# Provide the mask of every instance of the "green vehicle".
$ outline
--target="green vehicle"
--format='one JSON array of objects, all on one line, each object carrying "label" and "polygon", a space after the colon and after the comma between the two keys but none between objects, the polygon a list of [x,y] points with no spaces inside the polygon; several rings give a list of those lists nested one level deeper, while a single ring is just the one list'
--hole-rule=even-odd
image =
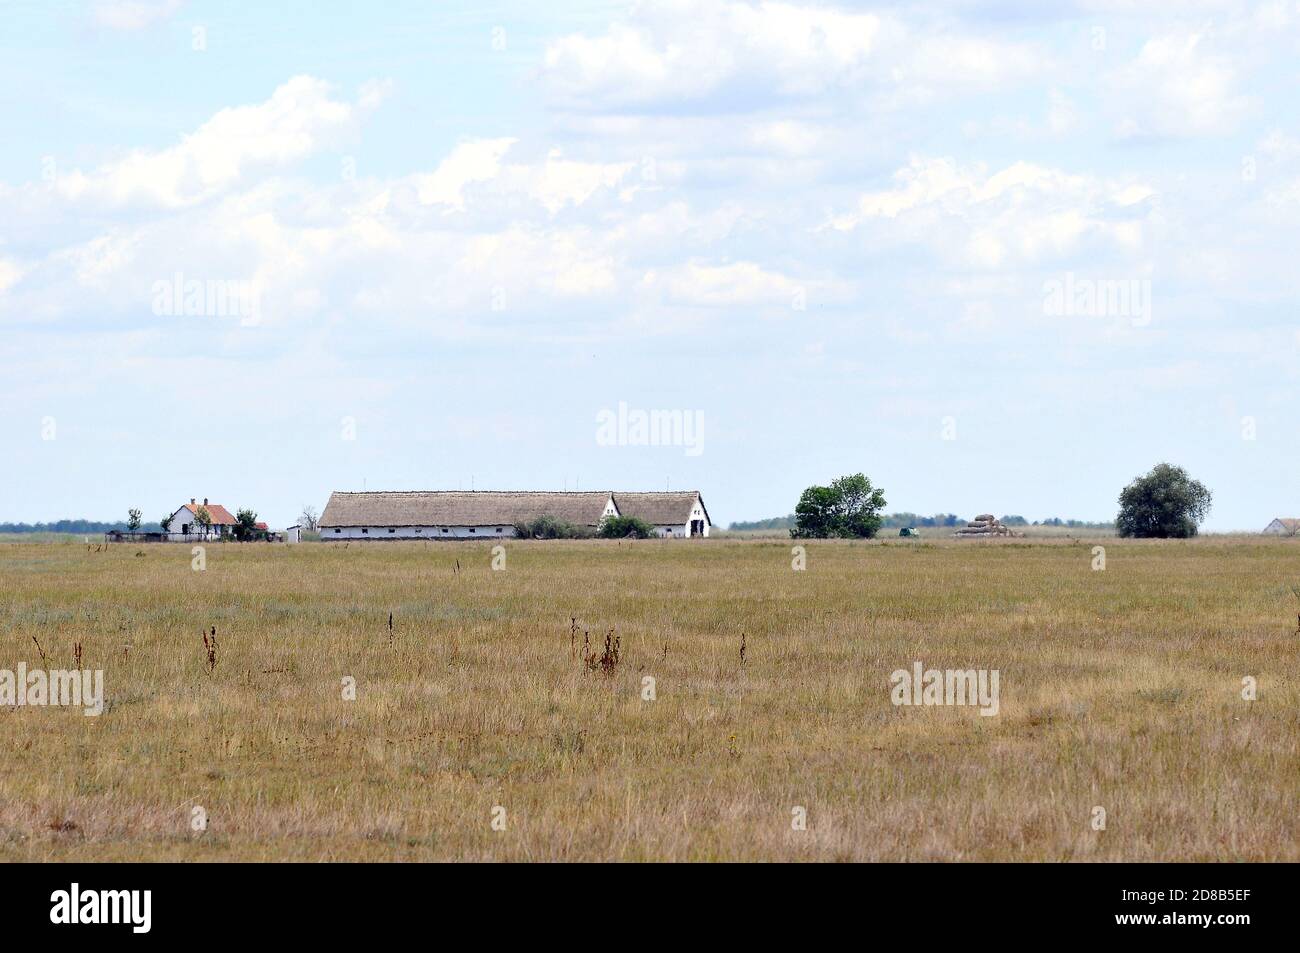
[{"label": "green vehicle", "polygon": [[919,538],[920,536],[919,531],[913,527],[906,527],[899,530],[899,537]]}]

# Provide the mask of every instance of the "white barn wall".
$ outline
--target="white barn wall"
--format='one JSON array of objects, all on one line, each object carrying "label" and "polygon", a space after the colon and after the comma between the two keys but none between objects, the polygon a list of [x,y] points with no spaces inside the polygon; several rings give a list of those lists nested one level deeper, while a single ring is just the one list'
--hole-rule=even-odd
[{"label": "white barn wall", "polygon": [[706,516],[699,496],[697,495],[692,507],[689,517],[683,524],[656,524],[654,528],[657,535],[664,538],[690,538],[691,521],[700,519],[703,523],[702,537],[709,537],[710,523]]},{"label": "white barn wall", "polygon": [[366,527],[321,527],[321,541],[366,540],[425,540],[448,539],[498,539],[515,537],[515,531],[512,525],[470,527],[466,526],[432,527],[401,526],[395,527],[378,526]]},{"label": "white barn wall", "polygon": [[685,524],[658,524],[653,527],[658,536],[666,538],[678,538],[689,537],[689,523]]}]

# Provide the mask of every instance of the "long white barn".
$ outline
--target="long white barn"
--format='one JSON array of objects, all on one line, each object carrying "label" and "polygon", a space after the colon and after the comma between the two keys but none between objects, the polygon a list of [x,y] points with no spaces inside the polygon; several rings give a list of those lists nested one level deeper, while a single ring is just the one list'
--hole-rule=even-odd
[{"label": "long white barn", "polygon": [[699,491],[655,493],[468,491],[348,492],[333,492],[318,523],[322,541],[510,538],[515,535],[514,525],[548,516],[594,532],[608,516],[634,516],[654,526],[658,536],[675,538],[708,537],[711,524]]}]

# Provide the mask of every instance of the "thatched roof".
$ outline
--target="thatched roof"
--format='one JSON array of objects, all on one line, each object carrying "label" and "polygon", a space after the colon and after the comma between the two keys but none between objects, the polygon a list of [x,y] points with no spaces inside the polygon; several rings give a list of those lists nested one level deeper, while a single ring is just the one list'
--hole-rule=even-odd
[{"label": "thatched roof", "polygon": [[404,492],[333,492],[318,523],[322,527],[400,526],[478,526],[509,525],[547,515],[578,526],[597,526],[602,517],[610,492],[425,491]]},{"label": "thatched roof", "polygon": [[654,525],[685,524],[689,521],[692,508],[699,495],[698,491],[654,492],[634,492],[628,493],[615,491],[612,495],[621,516],[637,518]]}]

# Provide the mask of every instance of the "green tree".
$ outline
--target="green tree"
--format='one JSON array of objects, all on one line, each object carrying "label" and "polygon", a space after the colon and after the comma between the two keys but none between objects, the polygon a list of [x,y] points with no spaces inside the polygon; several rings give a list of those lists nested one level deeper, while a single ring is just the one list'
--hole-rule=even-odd
[{"label": "green tree", "polygon": [[813,485],[807,488],[801,495],[795,509],[795,527],[790,530],[792,538],[824,538],[836,535],[834,523],[837,498],[835,492],[829,487]]},{"label": "green tree", "polygon": [[172,514],[169,514],[160,520],[160,528],[163,533],[170,533],[170,529],[172,518]]},{"label": "green tree", "polygon": [[257,513],[247,508],[237,510],[234,532],[235,538],[240,541],[247,541],[256,537],[259,531],[256,526],[257,520]]},{"label": "green tree", "polygon": [[199,506],[195,514],[195,521],[201,528],[201,534],[206,535],[212,524],[212,518],[206,506]]},{"label": "green tree", "polygon": [[796,527],[790,531],[793,538],[817,538],[840,537],[870,538],[876,535],[882,523],[881,511],[886,504],[883,490],[874,487],[862,472],[837,479],[829,486],[811,486],[804,491],[795,509]]},{"label": "green tree", "polygon": [[1143,538],[1188,538],[1196,535],[1200,524],[1211,509],[1212,494],[1203,484],[1191,478],[1183,468],[1160,462],[1148,474],[1138,477],[1122,490],[1119,498],[1120,510],[1116,520],[1116,528],[1120,536]]},{"label": "green tree", "polygon": [[136,508],[131,508],[128,512],[128,531],[133,533],[139,530],[142,520],[142,511]]},{"label": "green tree", "polygon": [[842,536],[865,538],[874,537],[879,529],[882,521],[880,513],[886,503],[883,491],[873,487],[869,479],[862,472],[848,476],[842,477],[831,484],[831,490],[839,497],[835,508],[836,522]]}]

